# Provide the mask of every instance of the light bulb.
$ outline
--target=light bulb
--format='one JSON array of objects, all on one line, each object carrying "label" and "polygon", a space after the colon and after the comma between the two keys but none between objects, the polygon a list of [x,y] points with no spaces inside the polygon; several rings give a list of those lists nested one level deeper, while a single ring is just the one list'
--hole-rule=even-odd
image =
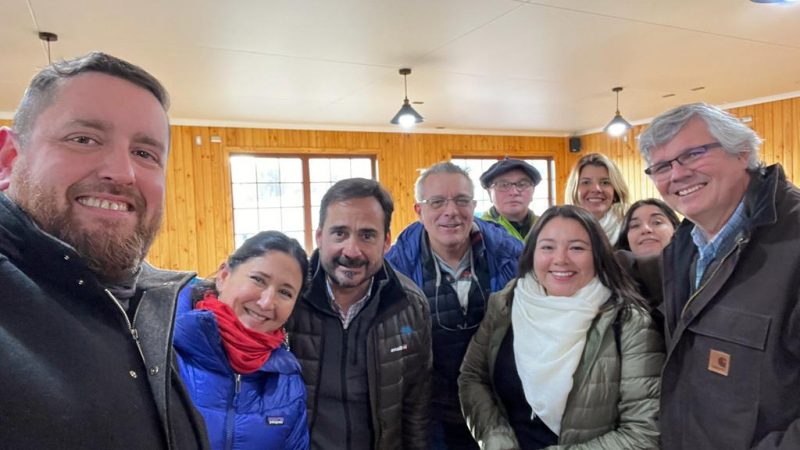
[{"label": "light bulb", "polygon": [[623,135],[627,129],[627,128],[624,124],[620,123],[614,123],[609,125],[607,129],[607,133],[615,137]]},{"label": "light bulb", "polygon": [[399,117],[398,122],[401,127],[406,128],[410,128],[414,126],[416,122],[416,118],[411,114],[404,114]]}]

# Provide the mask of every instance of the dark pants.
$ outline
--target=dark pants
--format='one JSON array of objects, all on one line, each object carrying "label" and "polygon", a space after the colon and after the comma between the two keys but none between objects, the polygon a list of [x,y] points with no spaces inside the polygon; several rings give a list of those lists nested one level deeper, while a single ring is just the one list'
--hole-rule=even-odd
[{"label": "dark pants", "polygon": [[465,424],[461,423],[457,424],[432,419],[430,424],[431,438],[431,450],[479,450],[478,446]]}]

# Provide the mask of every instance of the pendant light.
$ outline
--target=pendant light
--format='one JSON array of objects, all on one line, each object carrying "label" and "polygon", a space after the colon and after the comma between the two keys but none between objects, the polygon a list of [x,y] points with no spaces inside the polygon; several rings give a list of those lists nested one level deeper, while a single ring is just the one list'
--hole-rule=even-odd
[{"label": "pendant light", "polygon": [[411,68],[401,68],[398,73],[404,77],[404,87],[405,97],[402,106],[395,116],[391,119],[390,123],[399,125],[404,128],[409,128],[414,126],[415,124],[423,122],[423,117],[413,109],[410,104],[407,93],[407,77],[411,72]]},{"label": "pendant light", "polygon": [[619,109],[619,93],[624,89],[621,87],[615,87],[611,90],[616,93],[616,110],[614,118],[612,119],[604,129],[605,132],[612,136],[616,137],[620,136],[629,130],[631,127],[630,123],[625,120],[621,115]]}]

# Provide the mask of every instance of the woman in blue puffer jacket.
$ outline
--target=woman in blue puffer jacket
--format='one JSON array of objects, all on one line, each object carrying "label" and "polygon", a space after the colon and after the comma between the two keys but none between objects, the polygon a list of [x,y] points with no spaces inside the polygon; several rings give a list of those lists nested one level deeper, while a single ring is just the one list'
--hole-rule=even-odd
[{"label": "woman in blue puffer jacket", "polygon": [[306,409],[306,393],[299,363],[286,347],[283,326],[293,309],[296,300],[304,291],[308,264],[306,254],[297,241],[275,231],[258,233],[249,239],[222,264],[214,279],[210,281],[197,279],[182,290],[179,296],[174,339],[181,376],[197,408],[204,417],[211,445],[214,450],[285,449],[307,449],[309,445]]}]

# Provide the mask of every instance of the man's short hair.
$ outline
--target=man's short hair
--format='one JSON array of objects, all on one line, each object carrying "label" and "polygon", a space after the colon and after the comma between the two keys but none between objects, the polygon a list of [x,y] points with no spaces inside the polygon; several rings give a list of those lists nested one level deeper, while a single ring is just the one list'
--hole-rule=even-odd
[{"label": "man's short hair", "polygon": [[322,229],[326,219],[328,208],[330,204],[344,201],[355,198],[365,198],[372,197],[376,199],[380,205],[384,213],[384,232],[388,234],[390,230],[391,220],[394,207],[393,201],[391,196],[377,181],[363,178],[352,178],[339,181],[329,188],[322,198],[320,206],[319,223],[318,228]]},{"label": "man's short hair", "polygon": [[462,175],[468,181],[471,195],[474,196],[474,184],[467,171],[463,168],[456,165],[449,161],[442,161],[422,171],[415,184],[415,201],[419,202],[423,200],[422,195],[423,186],[425,181],[429,176],[437,174],[455,174]]},{"label": "man's short hair", "polygon": [[89,72],[96,72],[123,79],[147,90],[153,94],[166,111],[169,106],[169,98],[165,89],[157,79],[143,69],[137,66],[115,57],[101,52],[93,52],[83,56],[68,60],[57,61],[46,67],[34,76],[24,94],[14,116],[13,128],[21,147],[25,147],[28,141],[35,122],[39,115],[50,105],[63,81],[81,74]]},{"label": "man's short hair", "polygon": [[656,117],[643,133],[638,137],[640,153],[647,162],[651,163],[650,155],[653,150],[670,142],[690,120],[696,117],[704,121],[711,136],[719,142],[727,153],[734,155],[749,151],[748,168],[752,170],[762,166],[759,157],[759,148],[762,141],[753,130],[736,117],[716,107],[703,103],[695,103],[681,106],[666,112]]}]

